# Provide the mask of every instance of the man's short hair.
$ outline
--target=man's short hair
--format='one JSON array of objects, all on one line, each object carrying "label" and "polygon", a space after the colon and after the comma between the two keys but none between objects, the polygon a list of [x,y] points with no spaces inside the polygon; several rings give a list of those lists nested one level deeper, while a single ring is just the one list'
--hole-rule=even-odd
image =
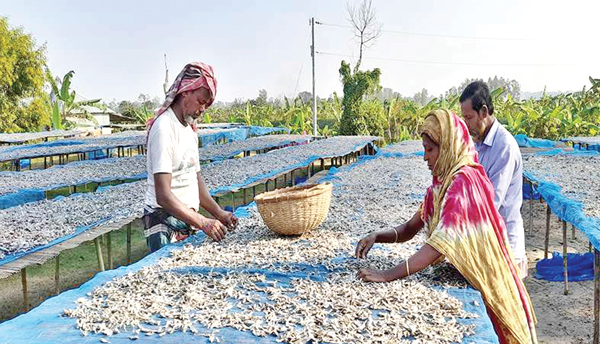
[{"label": "man's short hair", "polygon": [[460,97],[460,104],[471,98],[473,109],[478,112],[485,105],[487,106],[489,115],[493,115],[493,108],[492,99],[490,94],[489,87],[482,81],[474,81],[466,87]]}]

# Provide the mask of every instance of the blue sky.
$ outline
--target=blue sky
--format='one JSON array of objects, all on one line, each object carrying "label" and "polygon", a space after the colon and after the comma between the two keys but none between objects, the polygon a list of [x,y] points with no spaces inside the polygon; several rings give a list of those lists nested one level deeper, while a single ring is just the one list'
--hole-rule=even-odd
[{"label": "blue sky", "polygon": [[[20,26],[47,47],[48,64],[55,75],[62,75],[74,69],[73,88],[86,97],[110,100],[135,99],[141,93],[162,97],[164,74],[163,54],[167,54],[171,82],[187,61],[201,60],[214,66],[219,84],[217,100],[230,102],[236,98],[256,98],[259,89],[266,89],[270,97],[288,96],[304,90],[311,90],[310,32],[309,19],[313,16],[322,22],[347,26],[347,1],[330,0],[326,1],[172,1],[172,5],[165,1],[66,1],[0,0],[0,16],[7,16],[12,26]],[[384,31],[376,44],[365,52],[364,68],[382,68],[381,84],[407,96],[426,88],[430,94],[437,95],[467,78],[499,76],[519,80],[524,91],[541,91],[545,86],[552,91],[576,90],[588,83],[588,76],[600,77],[600,47],[597,43],[597,15],[600,11],[600,1],[389,1],[373,0]],[[356,61],[358,45],[349,29],[327,26],[316,26],[316,49],[320,51],[349,56],[317,55],[317,95],[327,97],[335,91],[341,93],[338,71],[342,59]],[[448,36],[478,37],[487,39],[471,39],[398,34],[397,31]]]}]

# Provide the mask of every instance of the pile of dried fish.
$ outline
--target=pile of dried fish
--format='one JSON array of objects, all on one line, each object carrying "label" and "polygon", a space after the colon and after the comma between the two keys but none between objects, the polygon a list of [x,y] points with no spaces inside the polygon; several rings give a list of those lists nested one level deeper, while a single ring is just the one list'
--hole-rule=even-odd
[{"label": "pile of dried fish", "polygon": [[[337,136],[330,138],[311,142],[310,144],[275,150],[267,153],[239,159],[227,160],[203,166],[203,175],[207,184],[214,185],[233,185],[243,183],[247,180],[254,177],[271,173],[274,171],[286,169],[291,166],[307,162],[309,160],[316,160],[319,158],[338,157],[353,151],[356,147],[361,148],[369,143],[377,140],[377,137],[359,136]],[[221,173],[226,170],[228,173]]]},{"label": "pile of dried fish", "polygon": [[[45,244],[57,238],[75,232],[77,227],[109,218],[114,221],[141,213],[147,184],[144,180],[123,185],[105,192],[76,195],[64,198],[36,202],[17,207],[0,210],[0,228],[6,228],[3,232],[5,239],[0,239],[1,256],[18,252],[22,252],[33,247]],[[203,167],[203,176],[209,189],[245,182],[249,178],[272,171],[275,168],[286,167],[281,163],[286,161],[290,164],[303,162],[310,156],[331,152],[332,156],[345,153],[357,144],[369,142],[369,138],[361,137],[349,138],[340,137],[322,140],[305,145],[283,149],[285,158],[280,155],[275,155],[279,150],[265,154],[233,160],[240,162],[235,165],[237,170],[232,170],[232,165],[225,162],[208,164]],[[98,167],[98,177],[101,173],[110,174],[110,169],[122,165],[121,172],[127,167],[136,172],[144,171],[145,159],[141,158],[123,158],[101,161],[90,165],[83,163],[79,165],[79,169],[72,169],[67,165],[61,167],[61,171],[89,171],[89,175],[93,175],[93,170]],[[54,177],[48,177],[48,181],[56,181],[59,177],[71,182],[76,176],[62,173]],[[26,176],[47,172],[41,171],[21,172]],[[17,242],[10,242],[16,236],[24,239]],[[269,155],[270,159],[259,159],[259,157]],[[45,181],[39,180],[36,185],[41,186]],[[100,170],[99,166],[108,166]]]},{"label": "pile of dried fish", "polygon": [[240,153],[266,149],[294,144],[307,143],[313,140],[313,136],[307,135],[267,135],[269,136],[254,137],[241,141],[237,141],[221,145],[211,145],[200,148],[200,161],[213,160],[219,160],[228,159]]},{"label": "pile of dried fish", "polygon": [[135,218],[141,216],[145,193],[145,182],[130,183],[104,189],[102,192],[81,194],[36,202],[6,209],[0,211],[0,227],[2,231],[0,238],[0,260],[7,255],[26,251],[37,246],[46,244],[55,239],[71,234],[79,227],[93,224],[102,221],[106,224],[126,218]]},{"label": "pile of dried fish", "polygon": [[128,135],[117,134],[106,136],[87,138],[81,138],[65,140],[66,145],[57,145],[60,141],[34,145],[26,145],[0,148],[0,161],[36,157],[50,156],[62,154],[70,154],[103,150],[119,147],[127,147],[132,146],[145,145],[145,136],[137,134],[124,132]]},{"label": "pile of dried fish", "polygon": [[122,179],[142,174],[146,172],[146,156],[137,156],[135,157],[128,157],[97,160],[93,160],[70,163],[66,165],[58,165],[47,169],[16,172],[0,172],[0,195],[11,193],[24,189],[50,189],[55,186],[64,185],[68,186],[81,184],[85,182]]},{"label": "pile of dried fish", "polygon": [[[336,173],[335,195],[328,219],[316,230],[301,237],[278,237],[266,228],[255,209],[251,209],[249,217],[241,219],[238,228],[218,244],[209,240],[183,246],[152,265],[109,282],[77,301],[77,308],[65,310],[66,315],[77,319],[77,326],[84,335],[91,332],[109,335],[131,329],[136,333],[129,338],[136,339],[142,331],[149,336],[162,336],[179,330],[209,337],[210,341],[219,340],[218,329],[228,327],[251,332],[257,336],[275,335],[278,341],[293,343],[319,342],[346,343],[398,342],[403,343],[444,343],[461,342],[464,336],[474,333],[474,325],[461,325],[456,320],[475,317],[465,312],[461,302],[432,285],[464,285],[464,280],[439,281],[438,268],[430,268],[401,281],[383,284],[363,283],[354,278],[359,267],[390,268],[413,254],[424,241],[422,234],[405,244],[377,245],[365,261],[352,258],[356,241],[368,232],[397,225],[414,214],[431,177],[420,158],[378,158]],[[319,278],[282,280],[281,274],[273,281],[270,272],[283,272],[299,278],[303,273],[311,277],[311,266]],[[245,268],[263,269],[249,273]]]},{"label": "pile of dried fish", "polygon": [[135,328],[132,340],[137,339],[142,332],[147,336],[162,336],[179,330],[209,337],[210,341],[220,342],[217,329],[228,327],[251,332],[257,336],[276,336],[278,341],[290,343],[322,342],[339,343],[450,343],[461,342],[463,337],[474,332],[474,326],[460,325],[455,319],[475,317],[463,310],[460,302],[443,291],[435,290],[417,282],[401,281],[376,285],[347,280],[319,282],[303,279],[293,280],[289,286],[283,286],[261,274],[227,273],[187,274],[144,268],[140,272],[117,279],[94,291],[89,298],[80,298],[76,309],[65,311],[65,315],[78,318],[77,325],[85,335],[90,332],[102,333],[109,336],[127,328]]},{"label": "pile of dried fish", "polygon": [[424,151],[423,150],[422,140],[407,140],[409,141],[404,141],[397,143],[389,145],[380,150],[384,153],[395,153],[410,154]]},{"label": "pile of dried fish", "polygon": [[600,178],[600,156],[596,155],[558,154],[560,155],[523,155],[524,171],[532,173],[535,177],[555,184],[561,187],[561,194],[569,198],[582,202],[584,210],[588,216],[600,218],[600,191],[597,185]]},{"label": "pile of dried fish", "polygon": [[19,143],[46,138],[53,137],[64,137],[77,135],[82,132],[79,130],[54,130],[52,131],[48,131],[28,133],[9,133],[11,134],[4,133],[0,133],[0,142]]},{"label": "pile of dried fish", "polygon": [[[107,180],[126,179],[146,172],[146,156],[137,156],[135,157],[128,157],[76,162],[70,163],[66,165],[54,166],[48,169],[16,172],[0,172],[0,195],[11,193],[23,189],[48,189],[60,185],[77,185],[85,182]],[[296,135],[271,135],[269,136],[252,138],[244,141],[240,141],[219,145],[206,146],[199,149],[201,161],[230,158],[242,151],[258,150],[282,146],[294,143],[303,143],[312,141],[312,136]]]}]

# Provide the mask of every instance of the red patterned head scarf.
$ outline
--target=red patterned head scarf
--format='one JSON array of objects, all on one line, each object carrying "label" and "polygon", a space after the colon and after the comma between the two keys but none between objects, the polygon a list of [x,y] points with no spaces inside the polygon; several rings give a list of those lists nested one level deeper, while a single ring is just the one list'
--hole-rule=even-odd
[{"label": "red patterned head scarf", "polygon": [[[208,90],[210,94],[211,100],[208,106],[210,106],[215,99],[217,83],[213,70],[211,66],[201,62],[193,62],[186,65],[176,78],[168,91],[164,102],[157,112],[155,116],[147,121],[147,136],[149,133],[154,121],[170,107],[178,94],[189,91],[193,91],[202,87]],[[195,132],[197,127],[193,126]]]}]

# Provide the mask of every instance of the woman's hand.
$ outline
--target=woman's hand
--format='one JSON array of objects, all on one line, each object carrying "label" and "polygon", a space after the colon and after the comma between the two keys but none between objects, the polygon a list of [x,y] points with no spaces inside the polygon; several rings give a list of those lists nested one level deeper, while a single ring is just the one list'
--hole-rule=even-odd
[{"label": "woman's hand", "polygon": [[390,270],[384,270],[364,269],[360,269],[357,275],[357,278],[363,281],[370,282],[388,282],[392,280]]},{"label": "woman's hand", "polygon": [[367,255],[367,254],[370,250],[375,242],[376,242],[377,236],[375,233],[374,233],[367,235],[365,238],[361,239],[357,245],[355,253],[355,257],[357,258],[361,258],[365,259]]}]

